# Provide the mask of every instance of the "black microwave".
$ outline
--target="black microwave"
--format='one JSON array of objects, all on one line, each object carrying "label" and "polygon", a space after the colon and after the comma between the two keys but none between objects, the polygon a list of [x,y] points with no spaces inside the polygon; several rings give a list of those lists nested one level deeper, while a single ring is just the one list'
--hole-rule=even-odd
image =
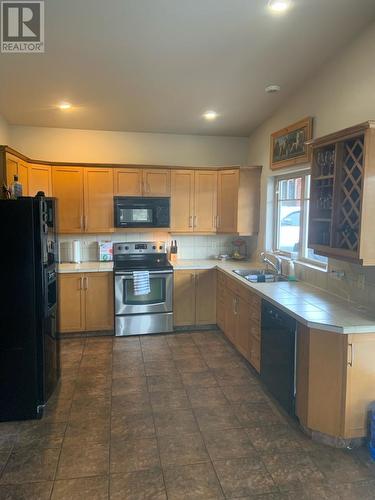
[{"label": "black microwave", "polygon": [[169,228],[170,224],[170,197],[136,197],[118,196],[114,198],[114,213],[115,227],[122,228]]}]

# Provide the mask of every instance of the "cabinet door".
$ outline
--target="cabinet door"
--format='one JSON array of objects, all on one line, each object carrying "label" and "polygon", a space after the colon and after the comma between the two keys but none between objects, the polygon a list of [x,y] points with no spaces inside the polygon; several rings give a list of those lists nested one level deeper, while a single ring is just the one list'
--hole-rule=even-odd
[{"label": "cabinet door", "polygon": [[46,196],[52,196],[52,190],[51,167],[47,165],[37,165],[29,164],[29,175],[28,179],[29,183],[29,196],[35,196],[38,191],[43,191]]},{"label": "cabinet door", "polygon": [[170,170],[166,169],[143,169],[143,194],[146,196],[170,196]]},{"label": "cabinet door", "polygon": [[375,352],[375,334],[357,334],[348,336],[347,355],[347,376],[346,399],[345,424],[344,436],[350,438],[362,437],[367,435],[367,429],[368,417],[367,410],[369,406],[375,399],[375,366],[374,362]]},{"label": "cabinet door", "polygon": [[79,273],[72,273],[70,274],[59,274],[58,281],[58,330],[60,333],[69,332],[74,332],[83,331],[85,328],[85,295],[83,291],[83,275]]},{"label": "cabinet door", "polygon": [[228,288],[225,293],[225,329],[224,333],[233,344],[235,344],[237,315],[236,317],[236,297]]},{"label": "cabinet door", "polygon": [[179,271],[175,271],[174,276],[174,299],[173,303],[174,321],[175,326],[195,325],[195,272],[191,270],[181,270]]},{"label": "cabinet door", "polygon": [[141,169],[124,169],[116,168],[114,171],[114,191],[116,196],[142,196],[142,173]]},{"label": "cabinet door", "polygon": [[6,181],[9,188],[14,179],[15,174],[18,176],[18,180],[22,185],[22,192],[23,196],[28,196],[29,194],[28,164],[17,157],[7,154],[6,161]]},{"label": "cabinet door", "polygon": [[113,330],[114,324],[113,293],[113,274],[108,272],[98,272],[96,273],[86,273],[84,276],[84,287],[86,296],[85,301],[85,330],[90,331]]},{"label": "cabinet door", "polygon": [[195,186],[194,209],[194,232],[216,232],[217,212],[217,171],[195,171]]},{"label": "cabinet door", "polygon": [[249,357],[248,359],[252,366],[260,373],[261,353],[261,345],[259,339],[250,335],[249,344],[249,349],[250,349],[249,353]]},{"label": "cabinet door", "polygon": [[237,232],[238,206],[239,170],[224,170],[218,172],[218,227],[217,231],[221,233],[233,233]]},{"label": "cabinet door", "polygon": [[194,201],[194,170],[172,170],[171,177],[171,231],[178,232],[193,232]]},{"label": "cabinet door", "polygon": [[11,187],[10,186],[14,180],[14,176],[19,174],[18,173],[18,158],[9,156],[7,153],[6,158],[6,182],[8,187]]},{"label": "cabinet door", "polygon": [[201,270],[195,271],[196,289],[196,325],[216,324],[216,270]]},{"label": "cabinet door", "polygon": [[84,190],[85,212],[85,232],[102,232],[107,233],[113,231],[113,169],[109,168],[84,168]]},{"label": "cabinet door", "polygon": [[53,196],[58,199],[58,229],[59,233],[79,233],[83,231],[83,171],[81,167],[52,167],[52,186]]},{"label": "cabinet door", "polygon": [[217,271],[217,291],[216,296],[217,294],[216,318],[217,324],[222,331],[225,331],[225,276],[221,271]]},{"label": "cabinet door", "polygon": [[248,360],[250,359],[250,326],[249,305],[244,299],[240,297],[236,297],[236,304],[237,320],[236,325],[237,329],[236,333],[235,344],[239,352]]}]

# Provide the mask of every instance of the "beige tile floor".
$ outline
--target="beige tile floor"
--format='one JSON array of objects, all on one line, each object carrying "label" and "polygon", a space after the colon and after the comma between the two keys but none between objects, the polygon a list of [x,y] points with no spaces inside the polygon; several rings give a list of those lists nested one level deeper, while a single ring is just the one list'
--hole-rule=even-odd
[{"label": "beige tile floor", "polygon": [[62,341],[62,379],[41,421],[8,423],[0,423],[0,499],[55,500],[148,499],[152,500],[247,499],[279,500],[330,499],[363,500],[375,498],[375,466],[369,459],[366,449],[351,451],[337,450],[312,442],[300,432],[294,422],[279,412],[262,388],[253,372],[218,331],[114,339],[109,337]]}]

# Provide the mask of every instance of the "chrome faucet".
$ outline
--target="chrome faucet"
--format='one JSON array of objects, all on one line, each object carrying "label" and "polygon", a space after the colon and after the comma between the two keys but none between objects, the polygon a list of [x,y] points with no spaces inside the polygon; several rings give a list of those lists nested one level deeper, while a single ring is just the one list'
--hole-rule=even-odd
[{"label": "chrome faucet", "polygon": [[[266,265],[271,267],[276,273],[277,274],[281,274],[281,267],[282,263],[281,259],[277,256],[273,254],[268,254],[265,252],[261,252],[260,257],[262,258],[262,262],[266,263]],[[275,263],[273,262],[268,256],[269,256],[277,262]]]}]

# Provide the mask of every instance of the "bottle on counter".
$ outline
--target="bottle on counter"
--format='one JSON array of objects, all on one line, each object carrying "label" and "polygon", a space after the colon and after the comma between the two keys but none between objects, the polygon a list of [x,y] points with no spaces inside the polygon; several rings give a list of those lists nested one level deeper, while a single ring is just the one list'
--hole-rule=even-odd
[{"label": "bottle on counter", "polygon": [[22,196],[22,184],[19,182],[18,177],[17,175],[14,175],[14,179],[10,187],[11,198],[13,199],[17,199],[17,198]]},{"label": "bottle on counter", "polygon": [[175,240],[174,239],[174,243],[173,240],[172,240],[170,248],[170,261],[172,262],[176,262],[177,260],[178,249],[177,245],[177,241]]}]

